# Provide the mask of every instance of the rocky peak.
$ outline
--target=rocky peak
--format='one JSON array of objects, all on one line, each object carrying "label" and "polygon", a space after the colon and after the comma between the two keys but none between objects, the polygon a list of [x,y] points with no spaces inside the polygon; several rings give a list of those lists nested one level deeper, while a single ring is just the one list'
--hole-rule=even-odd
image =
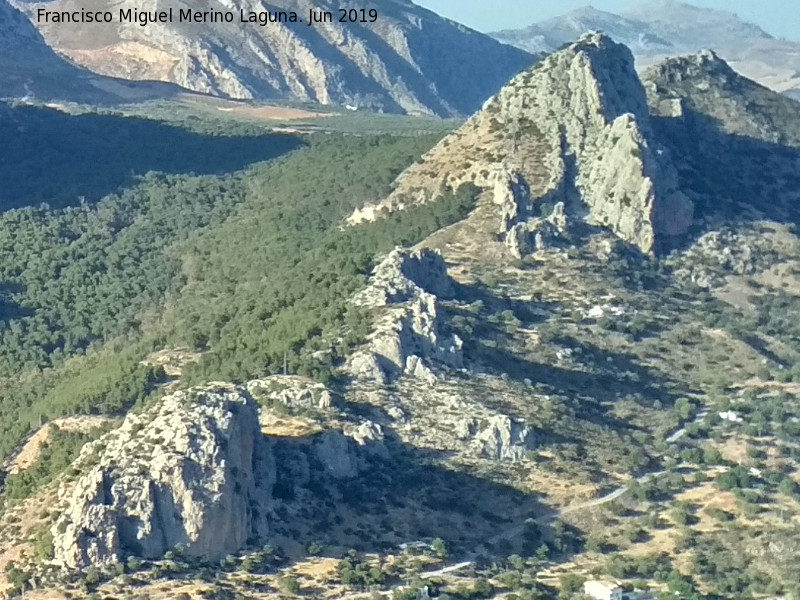
[{"label": "rocky peak", "polygon": [[[568,78],[560,89],[558,85],[552,85],[549,91],[540,90],[556,102],[562,112],[576,112],[577,116],[586,116],[587,121],[601,116],[607,125],[623,114],[630,113],[638,116],[647,115],[646,96],[636,74],[633,55],[627,47],[617,43],[603,33],[592,31],[581,36],[577,41],[566,48],[549,56],[540,67],[543,71],[552,70],[554,76],[561,72]],[[528,88],[540,82],[530,74],[538,68],[524,72],[513,80],[497,97],[501,103],[517,95],[521,88]],[[575,96],[567,95],[565,91],[571,91]]]},{"label": "rocky peak", "polygon": [[375,218],[385,211],[399,210],[410,204],[436,200],[444,188],[456,189],[467,182],[486,190],[485,197],[498,206],[501,233],[508,233],[512,228],[542,212],[539,208],[563,202],[567,212],[596,225],[608,227],[624,240],[648,254],[655,251],[658,239],[684,234],[692,223],[693,206],[677,188],[677,178],[668,153],[656,141],[651,126],[646,92],[635,71],[632,52],[602,33],[592,32],[515,77],[466,124],[447,138],[398,178],[394,193],[379,205],[365,208],[353,215],[352,221]]},{"label": "rocky peak", "polygon": [[712,50],[705,49],[695,54],[667,59],[651,68],[650,72],[656,77],[671,83],[679,83],[683,81],[690,80],[697,82],[701,80],[709,80],[721,83],[727,83],[741,77],[722,59]]},{"label": "rocky peak", "polygon": [[645,83],[652,112],[660,116],[673,117],[684,117],[688,111],[702,117],[690,119],[693,127],[707,128],[703,133],[697,131],[689,136],[694,137],[695,142],[709,138],[708,126],[721,130],[737,139],[748,138],[785,146],[800,147],[800,105],[785,96],[778,94],[739,74],[724,60],[713,51],[705,50],[695,54],[668,59],[644,72],[642,77]]}]

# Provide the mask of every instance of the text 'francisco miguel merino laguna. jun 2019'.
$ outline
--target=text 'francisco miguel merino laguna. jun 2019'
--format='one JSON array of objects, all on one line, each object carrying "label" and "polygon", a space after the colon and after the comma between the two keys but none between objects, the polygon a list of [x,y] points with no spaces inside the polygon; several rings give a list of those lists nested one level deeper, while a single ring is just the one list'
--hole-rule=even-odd
[{"label": "text 'francisco miguel merino laguna. jun 2019'", "polygon": [[146,11],[135,9],[121,9],[116,13],[112,11],[93,11],[84,9],[72,11],[54,11],[38,8],[36,16],[39,23],[92,23],[96,24],[111,23],[136,23],[142,26],[160,23],[249,23],[265,26],[275,23],[295,23],[309,26],[319,23],[373,23],[379,19],[378,9],[338,9],[334,11],[310,9],[307,13],[300,14],[294,11],[249,11],[242,9],[235,11],[176,9],[171,8],[157,11]]}]

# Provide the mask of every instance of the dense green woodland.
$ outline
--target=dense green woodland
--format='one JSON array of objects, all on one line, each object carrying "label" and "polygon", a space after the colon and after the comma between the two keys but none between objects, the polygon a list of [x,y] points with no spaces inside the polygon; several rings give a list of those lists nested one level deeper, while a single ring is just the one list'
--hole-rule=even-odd
[{"label": "dense green woodland", "polygon": [[[341,228],[342,219],[360,204],[386,195],[395,176],[436,142],[439,135],[394,137],[323,134],[293,138],[284,135],[204,136],[140,119],[38,113],[28,108],[10,110],[16,130],[35,132],[22,153],[5,144],[0,159],[5,212],[0,215],[0,418],[0,457],[6,457],[28,431],[47,419],[71,413],[119,413],[157,393],[164,371],[140,363],[154,349],[187,346],[203,351],[202,360],[184,375],[187,383],[216,378],[237,380],[281,371],[285,354],[291,371],[327,378],[339,355],[366,332],[367,316],[349,308],[348,297],[362,285],[376,258],[398,244],[415,243],[442,226],[464,217],[474,203],[474,189],[445,193],[443,200],[364,227]],[[86,175],[87,163],[95,173],[116,173],[141,141],[153,133],[168,135],[162,142],[141,147],[133,163],[153,171],[109,180]],[[73,127],[79,131],[71,138],[47,125]],[[90,199],[107,186],[117,190],[94,202]],[[45,141],[50,134],[60,143],[50,146]],[[40,162],[36,168],[34,146],[38,144]],[[195,170],[188,156],[199,157]]]}]

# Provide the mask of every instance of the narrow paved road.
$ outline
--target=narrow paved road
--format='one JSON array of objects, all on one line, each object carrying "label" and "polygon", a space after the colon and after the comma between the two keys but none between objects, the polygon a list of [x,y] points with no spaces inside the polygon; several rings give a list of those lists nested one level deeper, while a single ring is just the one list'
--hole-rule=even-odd
[{"label": "narrow paved road", "polygon": [[436,577],[464,569],[472,565],[472,561],[465,561],[436,570],[432,571],[428,571],[420,574],[420,578],[425,578]]},{"label": "narrow paved road", "polygon": [[[632,482],[627,482],[626,484],[603,496],[580,504],[568,506],[547,513],[538,517],[516,525],[490,538],[487,543],[493,545],[505,540],[512,540],[523,534],[528,524],[545,525],[565,515],[579,512],[611,502],[622,496],[628,489]],[[709,413],[708,409],[703,409],[697,413],[692,421],[685,424],[664,439],[668,443],[674,443],[684,436],[689,425],[700,423]],[[642,484],[653,478],[659,477],[667,472],[663,469],[658,471],[645,474],[635,479],[636,482]],[[469,558],[473,558],[487,550],[483,544],[471,554]]]}]

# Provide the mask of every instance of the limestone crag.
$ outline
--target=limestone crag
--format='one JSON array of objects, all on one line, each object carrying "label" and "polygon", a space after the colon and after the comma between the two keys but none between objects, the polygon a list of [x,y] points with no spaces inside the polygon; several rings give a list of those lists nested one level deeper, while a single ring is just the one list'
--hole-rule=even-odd
[{"label": "limestone crag", "polygon": [[382,412],[389,420],[391,431],[407,445],[438,450],[470,462],[477,460],[491,463],[530,460],[532,451],[536,449],[538,440],[534,428],[528,420],[530,413],[524,416],[513,406],[513,398],[507,394],[506,382],[489,375],[478,375],[471,369],[469,377],[440,375],[435,385],[428,385],[410,377],[402,377],[389,386],[377,389],[373,386],[355,384],[350,390],[351,397],[360,404],[379,406]]},{"label": "limestone crag", "polygon": [[678,180],[668,152],[654,140],[645,91],[635,72],[631,51],[602,34],[591,33],[515,77],[459,130],[450,135],[398,178],[394,192],[380,204],[362,209],[351,216],[351,222],[379,217],[382,213],[399,210],[408,205],[436,200],[445,188],[455,189],[468,182],[486,190],[486,195],[501,208],[499,229],[505,234],[522,221],[541,215],[539,207],[563,202],[567,212],[596,225],[610,227],[620,238],[647,253],[655,252],[658,238],[685,234],[693,220],[693,204],[678,188]]},{"label": "limestone crag", "polygon": [[75,568],[120,562],[128,553],[147,558],[157,558],[181,543],[189,555],[214,558],[241,548],[250,537],[266,535],[266,521],[261,513],[268,500],[269,463],[258,426],[257,407],[244,389],[229,384],[211,384],[203,387],[177,392],[161,400],[156,407],[142,414],[129,414],[121,427],[84,448],[78,463],[88,467],[64,502],[61,515],[52,527],[55,564]]},{"label": "limestone crag", "polygon": [[501,219],[499,231],[502,235],[509,232],[513,227],[530,214],[532,209],[530,191],[526,181],[517,172],[497,172],[492,198],[493,203],[501,209]]},{"label": "limestone crag", "polygon": [[429,250],[416,252],[397,247],[382,261],[375,268],[368,287],[358,294],[356,302],[362,306],[379,307],[407,301],[423,290],[443,299],[450,297],[454,291],[453,282],[448,278],[446,265],[438,253]]},{"label": "limestone crag", "polygon": [[441,332],[439,298],[453,294],[453,285],[447,275],[445,263],[439,254],[428,250],[416,251],[395,249],[377,266],[367,288],[356,296],[355,303],[378,310],[380,314],[366,347],[350,358],[348,368],[352,376],[384,382],[404,373],[429,381],[435,381],[435,376],[428,363],[454,368],[463,367],[462,342],[456,335],[447,335]]},{"label": "limestone crag", "polygon": [[364,468],[364,461],[366,457],[388,457],[388,451],[384,443],[384,433],[381,426],[371,421],[364,420],[357,424],[349,424],[341,429],[337,429],[325,431],[315,440],[313,448],[315,459],[324,466],[324,471],[335,479],[347,479],[356,477]]}]

